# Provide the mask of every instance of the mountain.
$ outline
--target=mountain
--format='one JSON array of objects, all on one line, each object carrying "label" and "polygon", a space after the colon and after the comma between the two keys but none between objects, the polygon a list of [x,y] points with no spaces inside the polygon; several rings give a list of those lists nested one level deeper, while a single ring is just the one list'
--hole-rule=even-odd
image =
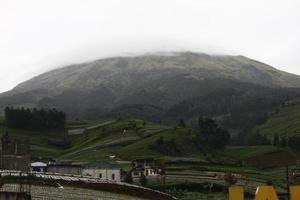
[{"label": "mountain", "polygon": [[[73,65],[51,71],[36,77],[19,85],[12,90],[0,95],[0,108],[10,105],[19,106],[48,108],[53,107],[63,110],[71,117],[78,117],[90,118],[118,113],[119,114],[136,116],[156,121],[164,121],[168,123],[177,123],[178,120],[183,119],[193,124],[199,115],[206,115],[219,118],[221,122],[230,128],[241,127],[244,122],[250,122],[251,127],[271,114],[276,107],[282,103],[287,96],[297,96],[299,92],[296,88],[300,87],[300,77],[295,75],[280,71],[266,64],[241,56],[210,55],[190,52],[160,54],[150,54],[133,57],[119,57],[102,59],[86,63]],[[242,122],[235,123],[237,119]]]}]

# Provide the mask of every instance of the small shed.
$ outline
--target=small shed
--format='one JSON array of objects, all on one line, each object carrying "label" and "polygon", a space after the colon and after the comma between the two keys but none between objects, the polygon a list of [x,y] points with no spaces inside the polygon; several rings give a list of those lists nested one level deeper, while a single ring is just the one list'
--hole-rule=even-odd
[{"label": "small shed", "polygon": [[47,166],[47,164],[42,162],[34,162],[30,164],[31,168],[31,171],[36,172],[46,172]]}]

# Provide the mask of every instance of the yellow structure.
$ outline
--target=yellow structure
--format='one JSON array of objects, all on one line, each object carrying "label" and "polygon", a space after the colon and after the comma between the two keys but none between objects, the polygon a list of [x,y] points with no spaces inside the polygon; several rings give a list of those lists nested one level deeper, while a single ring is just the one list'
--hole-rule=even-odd
[{"label": "yellow structure", "polygon": [[244,200],[244,188],[241,186],[232,186],[234,187],[230,187],[229,190],[229,200]]},{"label": "yellow structure", "polygon": [[259,186],[256,191],[255,198],[255,200],[278,200],[278,197],[275,190],[273,186]]},{"label": "yellow structure", "polygon": [[300,186],[290,186],[290,200],[300,200]]},{"label": "yellow structure", "polygon": [[[275,190],[273,186],[259,186],[256,191],[255,198],[255,200],[278,200],[278,197]],[[244,188],[240,186],[233,186],[229,188],[229,200],[244,200]],[[300,200],[300,185],[290,186],[290,200]]]}]

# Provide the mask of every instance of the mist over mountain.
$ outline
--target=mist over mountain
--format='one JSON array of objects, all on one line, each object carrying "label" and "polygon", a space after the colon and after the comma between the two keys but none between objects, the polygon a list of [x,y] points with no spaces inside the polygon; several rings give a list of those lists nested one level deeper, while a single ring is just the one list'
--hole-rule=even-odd
[{"label": "mist over mountain", "polygon": [[300,77],[295,75],[280,71],[266,64],[241,56],[211,55],[189,52],[178,52],[165,54],[150,54],[133,57],[119,57],[102,59],[91,62],[73,65],[51,71],[36,77],[19,85],[12,90],[0,95],[0,108],[7,106],[16,106],[50,108],[55,107],[65,111],[72,118],[90,117],[90,118],[115,114],[129,115],[157,121],[164,121],[168,123],[177,123],[178,120],[183,119],[193,124],[200,115],[217,117],[229,128],[241,127],[243,122],[247,122],[251,126],[262,121],[283,101],[288,97],[297,96],[299,92],[296,88],[300,87]]}]

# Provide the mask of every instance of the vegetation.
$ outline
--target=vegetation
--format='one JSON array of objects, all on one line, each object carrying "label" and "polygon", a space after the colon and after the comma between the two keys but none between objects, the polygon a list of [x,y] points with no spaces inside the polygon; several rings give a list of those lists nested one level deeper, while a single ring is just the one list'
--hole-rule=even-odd
[{"label": "vegetation", "polygon": [[139,181],[141,185],[141,186],[146,187],[147,185],[147,179],[145,175],[143,174],[142,174],[139,180]]},{"label": "vegetation", "polygon": [[168,141],[165,141],[163,137],[161,137],[156,140],[155,140],[154,144],[150,145],[149,144],[149,148],[155,151],[165,154],[170,155],[177,156],[181,155],[181,151],[178,149],[178,145],[176,144],[175,139],[172,139]]},{"label": "vegetation", "polygon": [[65,113],[61,111],[57,111],[56,109],[47,110],[41,109],[39,110],[35,109],[29,110],[31,109],[20,108],[6,107],[5,112],[5,116],[6,124],[8,128],[12,128],[28,130],[54,129],[64,129],[65,125],[66,118],[66,114]]},{"label": "vegetation", "polygon": [[292,136],[288,138],[288,140],[287,145],[293,149],[299,151],[300,151],[300,136]]},{"label": "vegetation", "polygon": [[200,117],[198,123],[199,134],[197,137],[197,139],[201,141],[202,138],[203,142],[202,145],[206,145],[205,144],[210,148],[213,149],[220,150],[224,149],[225,145],[229,144],[230,140],[230,134],[225,130],[218,126],[214,120],[213,119]]},{"label": "vegetation", "polygon": [[129,172],[127,172],[124,178],[124,182],[131,184],[133,183],[133,180],[132,175],[130,169]]},{"label": "vegetation", "polygon": [[238,133],[237,136],[233,137],[231,142],[232,144],[240,146],[241,145],[249,146],[264,145],[269,145],[271,144],[269,140],[266,136],[261,134],[258,130],[254,133],[250,130],[243,130]]}]

